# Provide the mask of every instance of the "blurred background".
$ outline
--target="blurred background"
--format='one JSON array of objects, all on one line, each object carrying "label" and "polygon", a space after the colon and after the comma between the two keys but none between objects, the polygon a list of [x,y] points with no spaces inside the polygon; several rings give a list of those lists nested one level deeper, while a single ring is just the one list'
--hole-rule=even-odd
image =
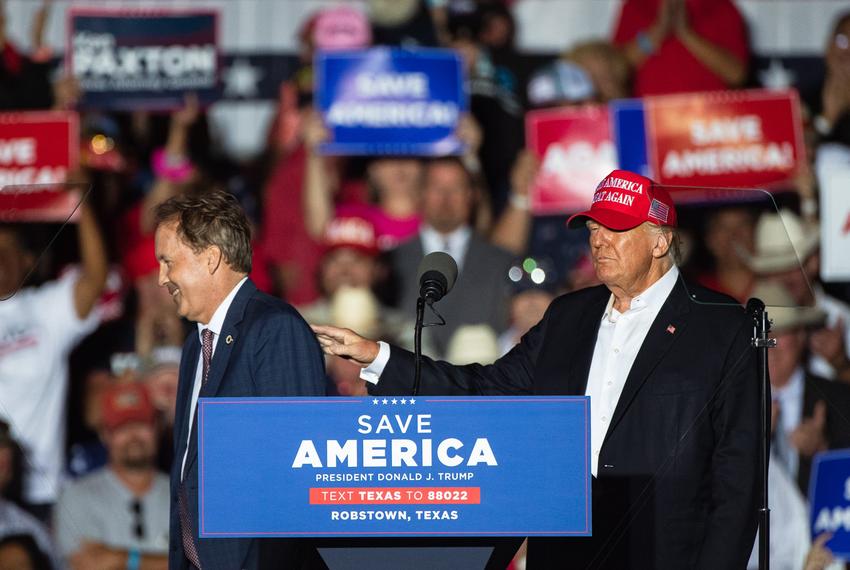
[{"label": "blurred background", "polygon": [[[181,347],[192,327],[180,320],[166,291],[159,289],[153,249],[153,209],[171,196],[223,188],[237,197],[254,225],[253,279],[259,288],[294,304],[309,322],[351,327],[364,334],[412,346],[417,264],[427,252],[448,251],[459,263],[460,277],[453,293],[437,305],[449,324],[425,330],[425,353],[457,363],[492,362],[510,349],[538,321],[554,296],[597,283],[583,231],[564,228],[568,215],[587,207],[596,184],[614,167],[638,171],[670,187],[679,208],[685,276],[743,302],[756,294],[778,310],[774,332],[780,343],[770,362],[774,393],[773,554],[774,568],[827,568],[833,555],[850,554],[850,528],[812,511],[811,468],[823,454],[850,447],[850,260],[850,3],[835,0],[174,0],[76,1],[0,0],[0,426],[0,568],[123,568],[135,557],[165,568],[174,405]],[[408,83],[392,63],[382,70],[400,83],[370,83],[377,99],[438,102],[458,111],[438,141],[414,125],[391,142],[373,125],[356,124],[367,144],[344,144],[357,117],[330,114],[333,104],[357,99],[345,82],[363,69],[328,70],[354,49],[365,58],[392,47],[392,61],[414,54],[422,73]],[[341,359],[327,359],[328,395],[365,395],[358,368]],[[832,506],[848,508],[850,495],[841,490]],[[513,566],[525,567],[521,551]]]}]

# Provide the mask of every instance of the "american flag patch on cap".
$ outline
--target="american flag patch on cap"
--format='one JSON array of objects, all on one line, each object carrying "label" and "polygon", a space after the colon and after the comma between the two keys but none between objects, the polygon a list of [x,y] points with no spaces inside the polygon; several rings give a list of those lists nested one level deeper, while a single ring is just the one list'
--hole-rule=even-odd
[{"label": "american flag patch on cap", "polygon": [[656,199],[653,199],[649,209],[648,216],[660,221],[662,223],[667,223],[669,214],[669,207],[663,203]]}]

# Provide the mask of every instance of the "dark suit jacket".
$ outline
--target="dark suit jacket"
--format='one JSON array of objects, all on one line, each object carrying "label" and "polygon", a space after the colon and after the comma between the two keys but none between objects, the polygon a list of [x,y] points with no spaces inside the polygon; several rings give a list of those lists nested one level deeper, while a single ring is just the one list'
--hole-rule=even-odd
[{"label": "dark suit jacket", "polygon": [[[208,379],[200,392],[200,397],[322,396],[325,392],[325,377],[323,356],[313,333],[297,312],[285,302],[260,292],[249,279],[241,287],[228,310],[211,362]],[[169,568],[175,570],[188,568],[181,539],[177,497],[182,460],[186,446],[192,388],[199,359],[200,343],[197,330],[192,330],[185,342],[181,359],[174,431],[175,457],[171,472],[171,510]],[[203,570],[220,570],[296,567],[296,559],[300,559],[300,544],[292,541],[242,539],[199,539],[199,553]],[[197,412],[189,444],[185,473],[190,513],[197,533],[198,513]],[[229,334],[235,340],[229,344],[224,341]]]},{"label": "dark suit jacket", "polygon": [[[759,391],[753,350],[748,346],[751,334],[743,309],[730,298],[699,288],[678,282],[651,327],[631,369],[601,449],[598,474],[593,485],[593,538],[529,539],[528,568],[625,568],[730,570],[745,567],[754,542],[757,521],[759,425]],[[610,292],[603,286],[581,290],[555,299],[542,319],[511,352],[491,366],[470,365],[461,368],[430,360],[423,363],[422,394],[584,394],[598,330]],[[413,355],[394,347],[380,382],[371,390],[376,394],[404,394],[412,389]],[[688,300],[693,293],[696,301],[728,305],[702,304]]]},{"label": "dark suit jacket", "polygon": [[[850,448],[850,386],[839,381],[832,381],[806,373],[803,395],[803,418],[807,419],[813,417],[815,405],[819,400],[827,403],[827,416],[825,430],[825,435],[829,449],[837,449]],[[799,460],[797,479],[798,485],[804,496],[808,496],[812,465],[812,458],[800,455]]]},{"label": "dark suit jacket", "polygon": [[[428,341],[441,355],[445,353],[452,335],[459,326],[466,324],[488,324],[498,334],[507,327],[507,310],[509,297],[508,276],[512,254],[489,243],[473,232],[470,238],[463,266],[451,293],[434,305],[442,315],[452,315],[445,326],[425,328],[423,334],[428,336]],[[398,308],[412,319],[415,317],[416,303],[419,293],[417,269],[424,255],[421,238],[417,236],[392,251],[390,255],[390,262],[401,296]],[[430,320],[431,316],[426,313],[426,320]]]}]

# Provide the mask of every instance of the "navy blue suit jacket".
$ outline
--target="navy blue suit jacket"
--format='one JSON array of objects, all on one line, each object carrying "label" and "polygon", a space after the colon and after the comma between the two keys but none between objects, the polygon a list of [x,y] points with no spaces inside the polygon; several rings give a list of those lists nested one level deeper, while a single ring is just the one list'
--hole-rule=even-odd
[{"label": "navy blue suit jacket", "polygon": [[[283,301],[260,292],[249,279],[241,287],[228,310],[212,359],[207,381],[199,393],[202,397],[323,396],[326,386],[323,355],[313,333],[297,311]],[[192,389],[201,347],[197,331],[193,330],[185,341],[181,359],[174,431],[175,457],[171,472],[171,507],[169,568],[175,570],[188,568],[181,539],[177,497],[182,461],[186,447]],[[297,555],[298,545],[291,541],[244,539],[199,539],[199,554],[203,570],[224,570],[293,567],[287,561]],[[185,469],[189,508],[197,537],[198,511],[197,416],[192,429]],[[230,344],[225,341],[229,335],[233,340]]]}]

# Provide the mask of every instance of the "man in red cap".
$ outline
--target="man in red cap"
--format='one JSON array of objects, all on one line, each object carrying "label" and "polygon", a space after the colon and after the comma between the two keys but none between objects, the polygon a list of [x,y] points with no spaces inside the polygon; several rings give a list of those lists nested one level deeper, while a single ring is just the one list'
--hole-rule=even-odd
[{"label": "man in red cap", "polygon": [[[624,569],[745,568],[756,532],[759,397],[754,354],[749,345],[751,333],[745,313],[733,299],[683,282],[676,266],[676,211],[669,194],[650,179],[617,169],[598,185],[591,208],[568,219],[569,227],[587,226],[591,257],[600,285],[555,298],[541,321],[510,352],[491,366],[471,365],[459,367],[427,360],[422,365],[422,394],[578,394],[591,396],[591,469],[593,477],[593,536],[589,538],[531,538],[528,549],[528,568]],[[349,357],[361,365],[372,394],[393,395],[411,392],[414,362],[410,352],[362,338],[350,330],[314,327],[326,353]]]},{"label": "man in red cap", "polygon": [[169,525],[170,489],[168,476],[156,470],[157,439],[156,410],[144,384],[126,383],[112,386],[102,395],[102,425],[100,434],[109,454],[108,465],[72,483],[62,491],[54,513],[53,526],[59,549],[71,568],[167,568]]}]

